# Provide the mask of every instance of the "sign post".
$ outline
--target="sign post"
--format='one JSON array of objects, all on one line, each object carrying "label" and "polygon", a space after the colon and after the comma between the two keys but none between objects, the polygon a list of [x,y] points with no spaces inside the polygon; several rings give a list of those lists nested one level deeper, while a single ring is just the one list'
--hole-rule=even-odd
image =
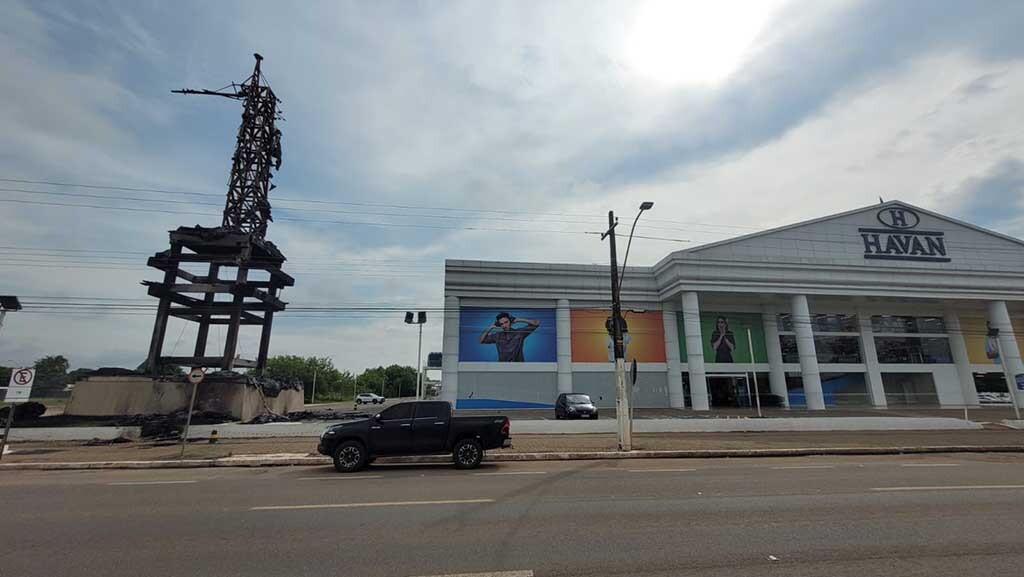
[{"label": "sign post", "polygon": [[180,457],[184,458],[185,449],[189,434],[190,427],[197,391],[198,384],[202,382],[205,373],[202,368],[196,367],[191,369],[188,375],[188,380],[193,386],[189,407],[187,415],[186,425],[183,433]]},{"label": "sign post", "polygon": [[31,389],[34,382],[35,368],[18,368],[12,370],[10,380],[6,390],[5,401],[10,406],[4,429],[2,440],[0,440],[0,458],[1,460],[9,437],[10,430],[14,419],[17,404],[28,400],[31,395]]}]

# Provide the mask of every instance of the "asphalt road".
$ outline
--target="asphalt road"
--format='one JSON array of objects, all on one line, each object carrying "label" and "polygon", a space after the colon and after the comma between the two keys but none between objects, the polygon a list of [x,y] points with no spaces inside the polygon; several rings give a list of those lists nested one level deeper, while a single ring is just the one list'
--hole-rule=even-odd
[{"label": "asphalt road", "polygon": [[612,576],[915,575],[929,576],[1020,575],[1024,562],[1024,457],[1012,455],[935,455],[882,457],[820,457],[792,459],[674,460],[508,463],[466,472],[438,466],[377,466],[359,474],[339,475],[327,468],[217,469],[50,472],[1,472],[0,576],[212,576],[255,575],[410,576],[479,573],[504,577],[576,575]]}]

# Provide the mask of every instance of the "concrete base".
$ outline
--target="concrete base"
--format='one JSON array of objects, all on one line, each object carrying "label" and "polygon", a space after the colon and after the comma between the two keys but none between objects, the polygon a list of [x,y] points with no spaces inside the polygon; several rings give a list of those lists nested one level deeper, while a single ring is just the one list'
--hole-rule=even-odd
[{"label": "concrete base", "polygon": [[[139,376],[94,376],[76,383],[64,412],[68,415],[85,416],[110,416],[148,414],[166,414],[181,410],[187,410],[192,388],[191,384],[185,382],[162,380]],[[224,413],[243,421],[247,421],[269,410],[280,414],[303,409],[303,398],[301,390],[284,389],[275,397],[265,397],[266,409],[264,405],[264,397],[258,389],[241,381],[221,381],[202,382],[197,388],[196,410]]]}]

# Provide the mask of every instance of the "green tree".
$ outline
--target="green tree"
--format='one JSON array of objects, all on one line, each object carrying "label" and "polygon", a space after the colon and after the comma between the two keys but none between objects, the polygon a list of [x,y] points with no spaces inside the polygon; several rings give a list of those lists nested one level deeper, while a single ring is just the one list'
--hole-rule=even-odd
[{"label": "green tree", "polygon": [[416,390],[416,369],[409,366],[392,365],[387,367],[379,367],[367,369],[357,378],[356,387],[359,392],[370,392],[383,395],[390,398],[415,396]]},{"label": "green tree", "polygon": [[64,388],[68,381],[67,373],[69,368],[69,361],[62,355],[50,355],[38,359],[34,364],[36,372],[33,390],[33,397],[61,396],[64,392]]},{"label": "green tree", "polygon": [[284,381],[299,380],[303,385],[305,402],[312,402],[314,375],[316,380],[316,401],[339,401],[352,394],[355,379],[351,373],[338,371],[334,366],[332,360],[326,357],[303,357],[295,355],[285,355],[268,358],[265,376]]}]

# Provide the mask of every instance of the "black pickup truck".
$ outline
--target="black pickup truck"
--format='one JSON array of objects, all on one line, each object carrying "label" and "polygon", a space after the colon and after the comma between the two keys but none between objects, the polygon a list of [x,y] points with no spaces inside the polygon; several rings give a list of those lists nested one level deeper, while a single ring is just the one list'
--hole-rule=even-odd
[{"label": "black pickup truck", "polygon": [[358,471],[379,456],[389,456],[431,454],[452,454],[456,467],[466,469],[478,467],[485,450],[511,446],[509,418],[502,416],[455,417],[450,403],[439,401],[417,401],[396,404],[371,417],[346,421],[332,426],[322,433],[317,452],[333,458],[336,470],[340,472]]}]

